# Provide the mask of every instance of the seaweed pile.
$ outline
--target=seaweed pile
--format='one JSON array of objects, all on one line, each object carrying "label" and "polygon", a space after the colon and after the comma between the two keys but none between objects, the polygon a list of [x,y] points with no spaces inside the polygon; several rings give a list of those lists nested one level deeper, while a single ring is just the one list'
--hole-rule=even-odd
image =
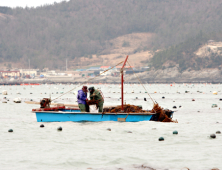
[{"label": "seaweed pile", "polygon": [[[154,104],[153,109],[150,111],[148,111],[142,110],[142,108],[138,106],[128,104],[123,106],[123,112],[126,113],[155,113],[152,118],[151,120],[155,121],[166,122],[172,122],[179,123],[176,121],[172,120],[171,116],[173,112],[170,110],[165,110],[157,104]],[[121,113],[122,111],[122,106],[118,106],[116,107],[104,108],[103,110],[103,114],[106,113]]]},{"label": "seaweed pile", "polygon": [[90,100],[86,101],[86,104],[89,105],[96,105],[97,109],[98,107],[98,103],[100,103],[96,100]]},{"label": "seaweed pile", "polygon": [[176,121],[172,120],[173,119],[169,117],[171,116],[169,116],[172,111],[168,110],[165,110],[156,103],[155,105],[154,103],[153,110],[152,108],[151,113],[156,113],[155,116],[155,121],[166,122],[173,122],[178,123],[177,119]]},{"label": "seaweed pile", "polygon": [[[124,105],[123,108],[123,112],[126,113],[145,113],[149,111],[142,110],[142,108],[138,106],[127,104],[129,105]],[[122,106],[118,106],[116,107],[104,108],[103,111],[105,113],[118,113],[122,112]]]}]

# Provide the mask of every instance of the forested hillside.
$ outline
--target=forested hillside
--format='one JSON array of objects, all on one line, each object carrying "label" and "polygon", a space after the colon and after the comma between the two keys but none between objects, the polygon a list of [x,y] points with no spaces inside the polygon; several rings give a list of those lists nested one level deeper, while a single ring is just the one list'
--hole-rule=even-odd
[{"label": "forested hillside", "polygon": [[150,63],[157,68],[162,68],[162,65],[168,60],[172,60],[180,65],[181,71],[189,67],[196,68],[198,60],[194,59],[193,52],[210,39],[217,41],[222,41],[222,34],[221,30],[222,26],[222,0],[138,0],[83,0],[71,0],[68,2],[57,3],[36,8],[12,8],[0,7],[0,62],[5,62],[9,61],[25,63],[26,66],[29,58],[32,62],[31,67],[40,67],[59,68],[63,65],[66,58],[70,60],[77,59],[82,56],[89,57],[93,54],[99,55],[106,49],[110,48],[113,45],[108,40],[131,33],[146,32],[152,33],[156,35],[150,44],[145,47],[149,50],[166,49],[155,54]]}]

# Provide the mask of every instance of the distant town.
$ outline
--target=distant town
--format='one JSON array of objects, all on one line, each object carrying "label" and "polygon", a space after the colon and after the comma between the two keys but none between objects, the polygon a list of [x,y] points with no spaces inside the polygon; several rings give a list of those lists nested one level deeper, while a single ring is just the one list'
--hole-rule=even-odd
[{"label": "distant town", "polygon": [[[77,69],[73,71],[69,71],[67,68],[65,71],[57,70],[41,69],[43,70],[37,69],[11,69],[1,70],[0,73],[0,83],[3,84],[12,84],[18,82],[38,82],[40,83],[45,81],[58,82],[72,82],[76,80],[78,80],[82,78],[86,79],[87,78],[91,78],[99,75],[102,77],[119,77],[120,75],[120,71],[122,66],[117,66],[113,68],[110,67],[112,66],[103,66],[99,67],[92,67],[85,69]],[[126,66],[124,72],[127,75],[131,74],[140,73],[147,71],[149,67],[145,67],[135,68],[132,65],[132,69],[130,66]]]}]

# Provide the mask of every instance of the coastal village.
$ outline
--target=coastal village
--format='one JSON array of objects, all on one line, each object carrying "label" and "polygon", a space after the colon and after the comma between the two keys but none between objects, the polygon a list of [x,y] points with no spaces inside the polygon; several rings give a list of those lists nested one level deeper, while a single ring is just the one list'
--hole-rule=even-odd
[{"label": "coastal village", "polygon": [[[99,75],[104,78],[105,77],[118,77],[120,76],[120,72],[121,66],[117,66],[113,68],[110,66],[101,66],[99,67],[91,67],[84,69],[77,69],[73,71],[69,71],[66,66],[66,70],[57,70],[41,69],[43,70],[37,69],[10,69],[0,70],[0,78],[1,76],[0,82],[1,84],[8,83],[13,84],[13,82],[38,82],[40,83],[47,80],[47,81],[58,82],[72,82],[79,79],[85,78],[89,78],[94,77]],[[125,70],[125,74],[127,75],[137,73],[142,73],[148,70],[148,67],[144,67],[136,68],[128,66],[126,66]]]}]

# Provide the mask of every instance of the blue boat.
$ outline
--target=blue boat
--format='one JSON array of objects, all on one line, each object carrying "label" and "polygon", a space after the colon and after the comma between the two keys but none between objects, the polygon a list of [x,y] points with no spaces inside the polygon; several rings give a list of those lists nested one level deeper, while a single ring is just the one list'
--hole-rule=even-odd
[{"label": "blue boat", "polygon": [[[129,122],[150,121],[155,121],[172,122],[171,120],[173,113],[173,111],[169,110],[162,110],[162,108],[158,106],[158,104],[153,101],[154,103],[154,107],[157,106],[157,109],[152,108],[152,111],[145,111],[141,109],[138,109],[138,106],[135,106],[129,105],[130,107],[132,106],[132,111],[124,112],[124,107],[127,106],[123,104],[123,97],[124,99],[123,90],[123,70],[127,61],[128,57],[129,56],[127,56],[122,67],[121,72],[121,83],[122,81],[121,96],[122,101],[121,106],[121,110],[119,109],[118,111],[114,111],[110,109],[106,110],[102,113],[98,113],[82,112],[81,113],[79,109],[70,108],[66,108],[64,105],[60,107],[50,107],[51,99],[45,98],[40,102],[42,108],[38,109],[33,109],[32,111],[36,113],[37,122],[65,122],[69,121],[78,122],[93,122],[110,121]],[[137,108],[137,112],[136,113],[135,108]]]},{"label": "blue boat", "polygon": [[80,112],[80,110],[74,110],[64,109],[60,111],[35,111],[37,120],[37,122],[65,122],[69,121],[78,122],[91,122],[110,121],[129,122],[149,121],[151,120],[154,114],[155,113],[145,113],[147,114],[141,113],[132,114],[122,113],[109,113],[105,114],[99,113],[91,113],[85,112],[87,113]]}]

